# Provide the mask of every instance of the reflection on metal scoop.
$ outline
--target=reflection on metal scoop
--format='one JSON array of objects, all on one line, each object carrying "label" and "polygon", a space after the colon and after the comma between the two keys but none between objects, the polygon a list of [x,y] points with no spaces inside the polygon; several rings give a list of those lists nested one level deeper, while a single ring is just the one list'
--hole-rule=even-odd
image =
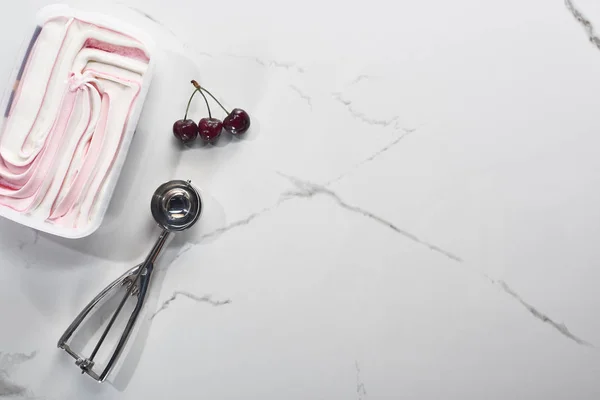
[{"label": "reflection on metal scoop", "polygon": [[[82,372],[87,374],[97,381],[102,382],[106,379],[120,356],[132,331],[138,316],[141,311],[147,292],[155,262],[171,233],[185,230],[197,223],[202,211],[202,202],[198,191],[192,186],[190,181],[173,180],[162,185],[155,191],[151,201],[151,209],[153,217],[163,230],[157,241],[143,263],[132,268],[116,280],[111,283],[88,304],[75,319],[58,341],[58,347],[64,350],[75,359]],[[72,351],[67,342],[92,309],[110,292],[119,285],[127,285],[127,291],[109,321],[90,357],[83,357]],[[93,371],[94,359],[127,300],[130,295],[137,296],[137,302],[117,345],[105,368],[99,375]]]},{"label": "reflection on metal scoop", "polygon": [[193,187],[189,182],[179,181],[170,181],[160,186],[153,195],[151,203],[151,209],[153,217],[164,230],[171,232],[182,231],[187,229],[196,223],[200,216],[202,206],[199,193]]}]

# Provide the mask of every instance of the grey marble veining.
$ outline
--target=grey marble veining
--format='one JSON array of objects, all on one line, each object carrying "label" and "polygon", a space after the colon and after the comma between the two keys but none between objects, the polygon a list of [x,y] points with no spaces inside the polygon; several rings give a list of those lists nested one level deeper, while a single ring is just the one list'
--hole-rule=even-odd
[{"label": "grey marble veining", "polygon": [[22,398],[31,399],[35,398],[27,387],[27,386],[20,384],[13,380],[12,375],[17,370],[20,365],[33,359],[37,355],[37,351],[34,351],[28,354],[22,353],[4,353],[0,352],[0,398]]},{"label": "grey marble veining", "polygon": [[546,315],[538,310],[534,307],[526,302],[505,283],[507,282],[499,281],[496,283],[508,294],[516,299],[520,303],[530,312],[532,316],[548,324],[554,328],[563,335],[568,338],[580,345],[594,347],[594,345],[578,337],[571,333],[565,324],[556,322]]},{"label": "grey marble veining", "polygon": [[596,34],[595,29],[591,21],[586,18],[582,13],[576,6],[572,0],[565,0],[565,4],[567,8],[571,13],[576,20],[583,26],[590,42],[600,49],[600,38]]},{"label": "grey marble veining", "polygon": [[167,309],[170,305],[173,302],[180,296],[190,299],[198,303],[206,303],[214,307],[226,305],[231,303],[231,300],[213,300],[211,296],[203,296],[201,297],[188,292],[180,291],[175,291],[170,298],[165,301],[160,307],[150,318],[153,319],[161,312]]}]

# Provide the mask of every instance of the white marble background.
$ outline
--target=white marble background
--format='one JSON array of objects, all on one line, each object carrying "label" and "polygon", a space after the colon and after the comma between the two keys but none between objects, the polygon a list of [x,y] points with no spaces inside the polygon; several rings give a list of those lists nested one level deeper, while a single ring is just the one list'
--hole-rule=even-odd
[{"label": "white marble background", "polygon": [[[600,91],[600,39],[595,38],[594,23],[600,28],[600,3],[591,0],[417,1],[374,0],[369,2],[240,0],[218,2],[130,0],[124,16],[151,31],[159,43],[157,75],[105,226],[94,236],[77,242],[58,239],[0,220],[0,399],[392,399],[600,399],[600,303],[597,289],[600,281],[600,121],[597,102]],[[153,227],[147,204],[156,185],[171,178],[192,179],[203,191],[208,208],[198,227],[174,240],[163,258],[136,344],[128,354],[134,367],[102,386],[79,374],[71,359],[55,347],[58,337],[89,298],[144,256],[158,230]],[[255,125],[247,141],[224,141],[215,148],[178,149],[169,128],[182,114],[194,77],[231,105],[250,111]],[[30,17],[47,1],[2,2],[0,40],[6,55],[15,52]],[[14,62],[3,56],[0,72],[6,75]],[[191,115],[202,116],[200,101]]]}]

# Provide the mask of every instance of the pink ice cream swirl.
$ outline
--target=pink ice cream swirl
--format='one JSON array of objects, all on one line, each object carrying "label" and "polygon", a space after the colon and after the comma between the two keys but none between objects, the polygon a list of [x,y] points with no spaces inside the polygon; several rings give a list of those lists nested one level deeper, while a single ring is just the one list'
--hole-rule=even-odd
[{"label": "pink ice cream swirl", "polygon": [[143,44],[130,36],[77,19],[61,17],[49,20],[44,24],[30,53],[0,133],[0,207],[7,207],[18,212],[34,216],[50,223],[68,227],[82,227],[89,223],[97,209],[97,203],[119,152],[132,110],[136,103],[149,62],[148,53]]}]

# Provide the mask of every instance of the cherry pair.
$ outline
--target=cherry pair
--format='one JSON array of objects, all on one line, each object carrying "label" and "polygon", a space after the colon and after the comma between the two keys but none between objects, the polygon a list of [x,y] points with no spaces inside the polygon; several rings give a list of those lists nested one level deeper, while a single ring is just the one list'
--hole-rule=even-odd
[{"label": "cherry pair", "polygon": [[[229,112],[223,106],[208,90],[201,86],[194,80],[190,82],[196,87],[189,100],[184,118],[175,122],[173,126],[173,132],[176,138],[185,144],[193,142],[199,136],[205,143],[215,143],[220,136],[223,129],[235,136],[243,135],[250,128],[250,116],[242,109],[236,108]],[[197,125],[193,120],[187,118],[189,109],[192,101],[196,93],[200,93],[204,98],[208,111],[208,118],[202,118]],[[225,112],[227,116],[223,121],[212,117],[210,106],[205,93],[209,95]]]}]

